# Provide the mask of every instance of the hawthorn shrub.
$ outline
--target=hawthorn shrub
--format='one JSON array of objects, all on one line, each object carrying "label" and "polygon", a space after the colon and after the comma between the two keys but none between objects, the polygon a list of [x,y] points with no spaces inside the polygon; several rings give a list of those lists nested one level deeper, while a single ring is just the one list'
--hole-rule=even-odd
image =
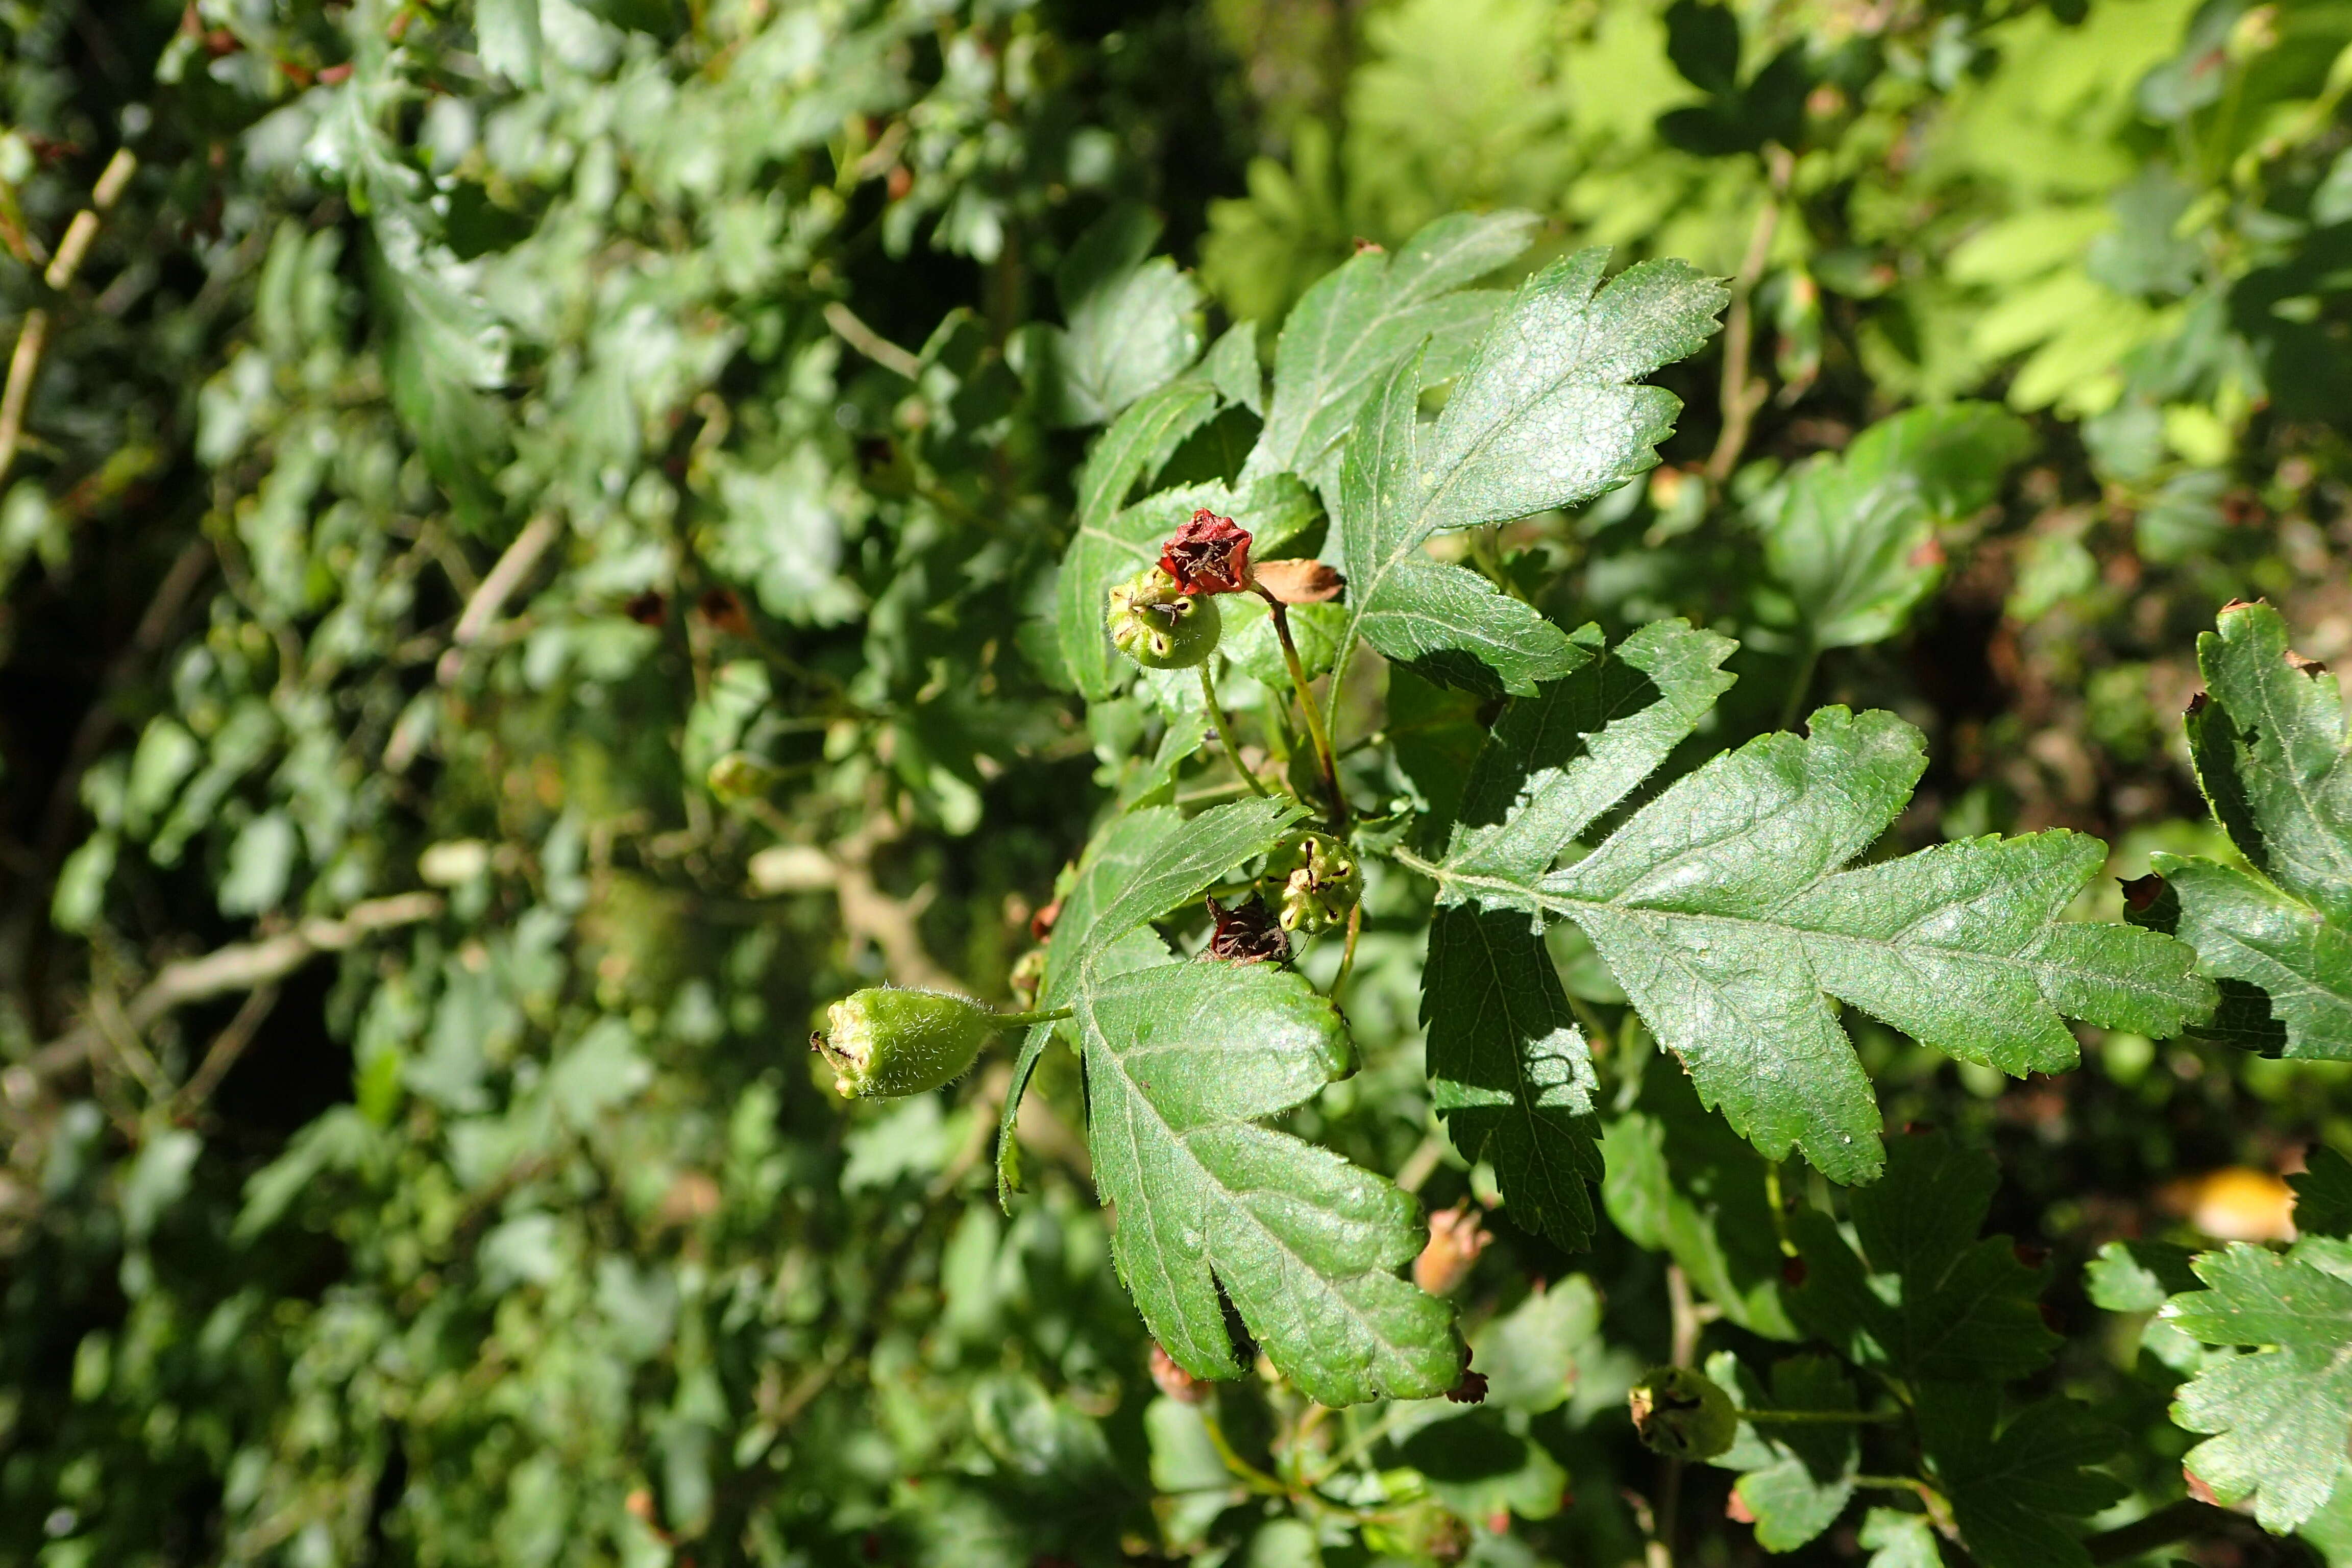
[{"label": "hawthorn shrub", "polygon": [[1405,0],[1371,7],[993,0],[358,0],[350,5],[31,0],[3,16],[0,792],[0,1554],[31,1563],[1555,1563],[2352,1562],[2352,787],[2336,676],[2352,639],[2344,437],[2352,20],[2325,5],[1829,5]]}]

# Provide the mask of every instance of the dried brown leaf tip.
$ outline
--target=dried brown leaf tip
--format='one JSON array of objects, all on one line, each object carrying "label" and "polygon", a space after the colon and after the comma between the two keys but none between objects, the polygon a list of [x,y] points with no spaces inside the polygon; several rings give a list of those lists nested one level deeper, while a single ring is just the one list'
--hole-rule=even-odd
[{"label": "dried brown leaf tip", "polygon": [[1288,940],[1274,912],[1255,894],[1244,902],[1230,907],[1221,905],[1213,896],[1205,901],[1215,924],[1204,953],[1206,957],[1233,962],[1286,962],[1291,956]]},{"label": "dried brown leaf tip", "polygon": [[1428,1240],[1412,1265],[1415,1285],[1428,1294],[1441,1296],[1450,1293],[1463,1282],[1493,1237],[1483,1226],[1479,1212],[1465,1202],[1430,1215]]},{"label": "dried brown leaf tip", "polygon": [[1164,545],[1160,565],[1185,594],[1212,595],[1242,591],[1250,585],[1249,551],[1253,536],[1229,519],[1201,508],[1171,534]]},{"label": "dried brown leaf tip", "polygon": [[1269,597],[1287,605],[1323,603],[1339,598],[1346,587],[1346,578],[1335,569],[1318,561],[1283,560],[1260,563],[1254,570],[1254,585]]},{"label": "dried brown leaf tip", "polygon": [[1207,1382],[1193,1375],[1174,1362],[1159,1343],[1153,1342],[1150,1354],[1150,1370],[1152,1382],[1162,1394],[1181,1404],[1198,1405],[1205,1402],[1212,1391]]}]

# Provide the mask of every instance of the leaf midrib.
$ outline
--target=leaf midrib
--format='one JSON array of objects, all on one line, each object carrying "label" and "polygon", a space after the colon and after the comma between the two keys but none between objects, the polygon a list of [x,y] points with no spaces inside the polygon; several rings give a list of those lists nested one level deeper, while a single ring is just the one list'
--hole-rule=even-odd
[{"label": "leaf midrib", "polygon": [[[2017,950],[2005,952],[1978,948],[1955,947],[1931,942],[1904,942],[1758,917],[1710,911],[1693,911],[1595,898],[1581,898],[1549,891],[1505,878],[1462,872],[1424,861],[1421,865],[1442,884],[1509,896],[1517,908],[1537,907],[1547,912],[1570,918],[1581,910],[1597,910],[1621,915],[1770,931],[1800,937],[1814,937],[1899,954],[1923,952],[1995,963],[2023,965],[2031,969],[2070,972],[2065,964],[2036,963],[2027,952],[2053,921],[2038,927]],[[2114,985],[2131,985],[2132,978],[2097,970],[2098,977]],[[2143,986],[2148,994],[2163,996],[2167,993]]]},{"label": "leaf midrib", "polygon": [[[1359,351],[1372,343],[1383,330],[1413,310],[1465,289],[1470,279],[1460,285],[1422,293],[1409,293],[1401,289],[1387,295],[1379,310],[1332,360],[1325,357],[1333,340],[1347,324],[1336,310],[1328,317],[1315,342],[1316,363],[1326,365],[1328,373],[1307,382],[1313,395],[1304,404],[1294,443],[1304,438],[1316,415],[1330,404],[1329,388],[1344,380],[1337,372],[1355,362]],[[1465,230],[1462,239],[1450,248],[1432,252],[1433,262],[1423,268],[1424,274],[1435,269],[1435,258],[1468,250],[1482,235],[1475,228]],[[1383,264],[1383,283],[1402,256],[1392,253]],[[1287,454],[1282,468],[1295,471],[1302,454],[1295,450]]]},{"label": "leaf midrib", "polygon": [[[1118,1069],[1130,1104],[1142,1104],[1171,1143],[1181,1150],[1202,1185],[1223,1196],[1272,1247],[1323,1285],[1329,1298],[1398,1360],[1408,1360],[1409,1346],[1381,1332],[1368,1315],[1355,1310],[1338,1288],[1337,1278],[1316,1267],[1250,1214],[1240,1194],[1211,1173],[1192,1150],[1189,1133],[1178,1132],[1142,1085],[1125,1068],[1125,1053],[1114,1048],[1097,1017],[1093,999],[1094,974],[1088,965],[1076,999],[1085,1032]],[[1143,1167],[1131,1111],[1127,1119],[1129,1167],[1140,1175]],[[1167,1267],[1165,1252],[1154,1245],[1154,1265],[1173,1291],[1174,1280]],[[1201,1252],[1213,1275],[1217,1268],[1209,1256],[1206,1214]],[[1375,1388],[1385,1390],[1384,1381],[1368,1368],[1363,1373]],[[1227,1125],[1260,1125],[1257,1118],[1234,1118]]]}]

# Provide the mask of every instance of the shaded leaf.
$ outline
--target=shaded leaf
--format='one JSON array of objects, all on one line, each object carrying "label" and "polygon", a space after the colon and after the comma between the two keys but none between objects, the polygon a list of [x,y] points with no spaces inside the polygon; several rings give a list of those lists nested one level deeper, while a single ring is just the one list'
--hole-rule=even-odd
[{"label": "shaded leaf", "polygon": [[1915,409],[1872,426],[1838,456],[1823,454],[1808,460],[1764,495],[1752,510],[1771,573],[1792,594],[1814,647],[1827,649],[1879,641],[1900,630],[1943,574],[1937,531],[1981,509],[1993,498],[2003,472],[2027,451],[2031,434],[2022,421],[1994,404],[1963,403]]},{"label": "shaded leaf", "polygon": [[2210,1363],[2179,1389],[2172,1412],[2175,1422],[2192,1432],[2213,1434],[2187,1455],[2186,1466],[2226,1504],[2252,1499],[2258,1521],[2273,1531],[2291,1531],[2319,1511],[2335,1488],[2352,1442],[2352,1283],[2308,1260],[2308,1243],[2284,1256],[2243,1242],[2199,1257],[2191,1267],[2208,1288],[2175,1296],[2162,1310],[2172,1325],[2205,1345],[2248,1347],[2249,1352]]},{"label": "shaded leaf", "polygon": [[1880,1367],[1908,1382],[1979,1380],[1988,1386],[2030,1374],[2046,1363],[2059,1341],[2042,1322],[2038,1302],[2040,1274],[2018,1261],[2008,1237],[1978,1238],[1998,1178],[1990,1158],[1929,1131],[1895,1141],[1884,1180],[1852,1194],[1851,1214],[1858,1254],[1826,1215],[1807,1206],[1790,1215],[1790,1230],[1806,1267],[1804,1283],[1787,1297],[1796,1321],[1859,1364]]},{"label": "shaded leaf", "polygon": [[1526,248],[1538,220],[1531,214],[1507,212],[1484,215],[1454,215],[1429,224],[1394,252],[1364,250],[1309,289],[1286,321],[1277,346],[1272,395],[1260,439],[1248,460],[1244,474],[1287,471],[1314,476],[1343,439],[1374,382],[1426,340],[1433,341],[1432,359],[1442,363],[1457,356],[1485,326],[1499,300],[1494,292],[1460,293],[1464,286],[1507,263]]},{"label": "shaded leaf", "polygon": [[1948,1054],[2021,1075],[2072,1067],[2079,1052],[2061,1016],[2166,1036],[2211,1005],[2209,985],[2189,973],[2189,952],[2170,938],[2125,926],[2063,923],[2062,912],[2105,860],[2097,841],[2064,831],[1948,843],[1899,858],[1840,871],[1895,820],[1924,763],[1919,734],[1894,715],[1823,708],[1811,716],[1809,736],[1769,735],[1714,760],[1644,806],[1581,861],[1539,879],[1435,868],[1443,899],[1565,916],[1581,927],[1654,1035],[1687,1065],[1701,1096],[1771,1159],[1796,1147],[1833,1180],[1866,1182],[1880,1167],[1875,1099],[1828,999],[1835,995]]},{"label": "shaded leaf", "polygon": [[[1837,1520],[1853,1495],[1860,1452],[1856,1426],[1833,1424],[1751,1424],[1743,1420],[1732,1448],[1711,1463],[1744,1472],[1734,1489],[1754,1517],[1756,1542],[1770,1552],[1789,1552],[1818,1536]],[[1726,1351],[1710,1358],[1706,1371],[1742,1407],[1790,1411],[1852,1411],[1857,1408],[1853,1388],[1834,1359],[1817,1355],[1791,1356],[1773,1364],[1769,1400],[1741,1376],[1737,1358]]]},{"label": "shaded leaf", "polygon": [[1696,350],[1711,331],[1724,295],[1717,285],[1679,263],[1643,263],[1600,289],[1606,251],[1592,248],[1554,264],[1526,283],[1490,329],[1433,428],[1422,430],[1417,405],[1429,368],[1424,355],[1401,362],[1359,418],[1342,466],[1338,510],[1342,561],[1349,579],[1349,642],[1360,635],[1390,658],[1420,664],[1455,684],[1490,679],[1518,695],[1581,664],[1562,633],[1525,605],[1500,594],[1479,574],[1430,559],[1420,548],[1433,532],[1504,521],[1590,499],[1649,468],[1680,404],[1668,392],[1634,384],[1640,376]]},{"label": "shaded leaf", "polygon": [[1918,1427],[1928,1468],[1951,1504],[1953,1517],[1969,1553],[1985,1568],[2087,1568],[2091,1559],[2079,1536],[2079,1522],[2124,1496],[2128,1489],[2112,1477],[2088,1468],[2112,1455],[2121,1438],[2081,1406],[2059,1397],[2032,1405],[1995,1429],[2000,1397],[1991,1384],[1935,1384],[1918,1390]]}]

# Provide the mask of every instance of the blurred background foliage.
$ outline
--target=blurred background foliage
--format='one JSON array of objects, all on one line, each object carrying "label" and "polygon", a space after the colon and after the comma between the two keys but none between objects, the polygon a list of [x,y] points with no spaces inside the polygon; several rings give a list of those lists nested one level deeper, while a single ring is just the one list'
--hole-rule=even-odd
[{"label": "blurred background foliage", "polygon": [[[1622,1390],[1695,1321],[1719,1345],[1789,1337],[1771,1253],[1743,1205],[1755,1161],[1642,1060],[1600,1064],[1618,1112],[1599,1247],[1568,1258],[1494,1212],[1460,1296],[1496,1396],[1465,1426],[1407,1406],[1327,1423],[1272,1383],[1196,1405],[1159,1392],[1088,1183],[1076,1068],[1050,1058],[1022,1121],[1034,1192],[1003,1215],[983,1157],[1004,1069],[900,1103],[845,1109],[803,1044],[824,1002],[881,976],[1003,999],[1092,813],[1157,781],[1148,710],[1070,697],[1046,617],[1091,427],[1187,367],[1232,322],[1274,324],[1330,265],[1453,209],[1521,205],[1548,220],[1535,262],[1580,244],[1685,258],[1733,280],[1727,333],[1668,379],[1689,405],[1664,467],[1577,515],[1532,518],[1475,542],[1480,565],[1568,625],[1685,615],[1742,639],[1711,750],[1820,700],[1892,707],[1928,731],[1933,766],[1899,841],[2064,824],[2106,836],[2126,877],[2157,847],[2216,853],[2180,740],[2196,633],[2230,597],[2269,595],[2315,658],[2352,654],[2346,409],[2352,406],[2352,7],[2331,0],[7,0],[0,5],[0,289],[15,348],[0,416],[0,1561],[44,1563],[1068,1563],[1639,1562],[1656,1465],[1631,1441]],[[2125,1513],[2179,1494],[2170,1373],[2082,1294],[2080,1264],[2112,1237],[2284,1235],[2286,1171],[2314,1140],[2352,1145],[2343,1070],[2089,1030],[2083,1071],[2016,1084],[1860,1026],[1889,1123],[1931,1121],[2000,1157],[1991,1227],[2055,1254],[2046,1306],[2069,1342],[2044,1378],[2127,1426]],[[1495,1196],[1433,1130],[1415,1018],[1426,889],[1378,879],[1348,1006],[1366,1067],[1289,1121],[1444,1206]],[[1858,431],[1908,406],[1982,398],[1973,471],[1864,584],[1810,582],[1796,535],[1809,487],[1868,479]],[[1476,740],[1474,706],[1400,676],[1378,709],[1442,778]],[[1680,1500],[1687,1561],[1757,1561],[1724,1472],[1693,1471]],[[1935,1545],[1874,1519],[1822,1534],[1799,1560],[1919,1564]],[[2352,1529],[2207,1541],[2200,1562],[2352,1560]],[[1167,481],[1229,473],[1241,409],[1178,451]],[[1580,1003],[1622,1002],[1570,932],[1554,948]],[[1345,1462],[1370,1478],[1356,1503],[1300,1484]]]}]

